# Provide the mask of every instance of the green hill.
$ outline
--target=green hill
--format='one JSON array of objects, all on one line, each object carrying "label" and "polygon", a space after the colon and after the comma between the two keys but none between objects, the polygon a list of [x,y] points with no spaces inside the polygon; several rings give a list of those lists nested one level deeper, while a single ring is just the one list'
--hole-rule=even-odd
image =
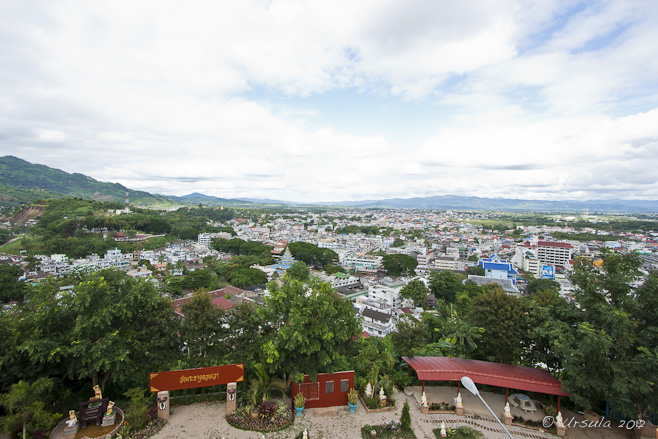
[{"label": "green hill", "polygon": [[[56,198],[64,196],[69,196],[100,201],[111,201],[124,202],[126,188],[118,183],[112,183],[100,182],[90,177],[77,173],[70,174],[66,172],[43,165],[34,164],[12,156],[0,157],[0,205],[9,207],[11,203],[28,203],[40,198]],[[139,206],[152,207],[170,207],[175,203],[165,197],[141,191],[135,191],[128,189],[129,201]]]}]

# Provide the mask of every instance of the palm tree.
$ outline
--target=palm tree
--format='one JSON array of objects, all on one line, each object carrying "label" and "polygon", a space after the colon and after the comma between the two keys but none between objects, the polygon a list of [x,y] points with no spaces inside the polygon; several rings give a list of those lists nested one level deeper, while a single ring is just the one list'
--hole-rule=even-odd
[{"label": "palm tree", "polygon": [[32,383],[27,382],[22,380],[15,384],[12,384],[10,392],[0,395],[0,405],[4,407],[8,414],[0,418],[0,429],[8,432],[17,425],[22,424],[23,439],[28,439],[27,426],[32,422],[43,424],[51,426],[62,414],[52,414],[44,410],[45,405],[43,401],[44,395],[52,389],[53,385],[52,379],[48,378],[41,378]]},{"label": "palm tree", "polygon": [[256,376],[251,381],[251,397],[256,405],[258,402],[258,397],[262,392],[262,402],[267,402],[270,398],[270,392],[273,390],[278,391],[285,396],[287,387],[283,381],[279,379],[271,379],[267,373],[265,368],[266,367],[259,363],[254,365],[254,369]]}]

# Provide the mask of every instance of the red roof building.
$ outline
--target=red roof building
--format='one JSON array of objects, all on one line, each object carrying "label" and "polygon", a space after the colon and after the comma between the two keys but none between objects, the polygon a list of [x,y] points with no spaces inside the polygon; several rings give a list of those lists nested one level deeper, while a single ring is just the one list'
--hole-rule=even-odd
[{"label": "red roof building", "polygon": [[423,381],[423,392],[425,381],[456,381],[460,383],[462,377],[467,376],[471,378],[473,383],[505,388],[508,394],[509,389],[514,389],[545,394],[557,395],[559,408],[559,396],[569,396],[569,394],[563,391],[561,382],[547,371],[536,368],[452,357],[417,357],[411,358],[401,357],[409,366],[415,370],[419,380]]}]

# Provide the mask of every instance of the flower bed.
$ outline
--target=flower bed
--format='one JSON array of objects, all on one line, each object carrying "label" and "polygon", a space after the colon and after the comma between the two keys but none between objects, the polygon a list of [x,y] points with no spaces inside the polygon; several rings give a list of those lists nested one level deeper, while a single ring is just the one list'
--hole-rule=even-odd
[{"label": "flower bed", "polygon": [[366,425],[361,430],[363,439],[367,439],[371,438],[371,430],[375,430],[377,432],[376,437],[379,438],[411,439],[415,439],[417,438],[413,430],[409,428],[405,428],[401,427],[399,430],[389,431],[386,430],[386,425],[378,425],[374,426]]},{"label": "flower bed", "polygon": [[[484,437],[483,433],[466,426],[461,426],[455,429],[449,428],[446,429],[447,437],[455,439],[479,439]],[[432,430],[436,438],[441,439],[440,428]]]},{"label": "flower bed", "polygon": [[379,399],[371,398],[364,398],[360,396],[360,399],[363,406],[367,413],[371,413],[386,412],[396,410],[395,401],[396,400],[390,399],[387,402],[387,406],[383,407],[379,404]]},{"label": "flower bed", "polygon": [[252,418],[250,407],[240,407],[232,414],[226,417],[227,422],[232,426],[239,429],[245,430],[265,432],[271,432],[281,430],[290,427],[294,422],[294,415],[291,409],[287,407],[283,401],[279,401],[275,403],[273,402],[268,403],[264,409],[261,409],[261,413],[258,419]]}]

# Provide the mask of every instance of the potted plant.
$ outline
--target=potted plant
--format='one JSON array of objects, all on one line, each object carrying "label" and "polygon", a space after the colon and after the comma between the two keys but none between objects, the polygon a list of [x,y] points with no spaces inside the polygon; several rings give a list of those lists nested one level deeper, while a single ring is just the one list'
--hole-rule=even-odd
[{"label": "potted plant", "polygon": [[297,393],[295,396],[294,400],[294,404],[297,416],[301,416],[303,410],[305,406],[306,399],[302,393]]},{"label": "potted plant", "polygon": [[349,411],[351,413],[355,413],[358,402],[358,395],[357,391],[353,388],[351,388],[347,394],[348,398],[348,404],[350,408]]}]

